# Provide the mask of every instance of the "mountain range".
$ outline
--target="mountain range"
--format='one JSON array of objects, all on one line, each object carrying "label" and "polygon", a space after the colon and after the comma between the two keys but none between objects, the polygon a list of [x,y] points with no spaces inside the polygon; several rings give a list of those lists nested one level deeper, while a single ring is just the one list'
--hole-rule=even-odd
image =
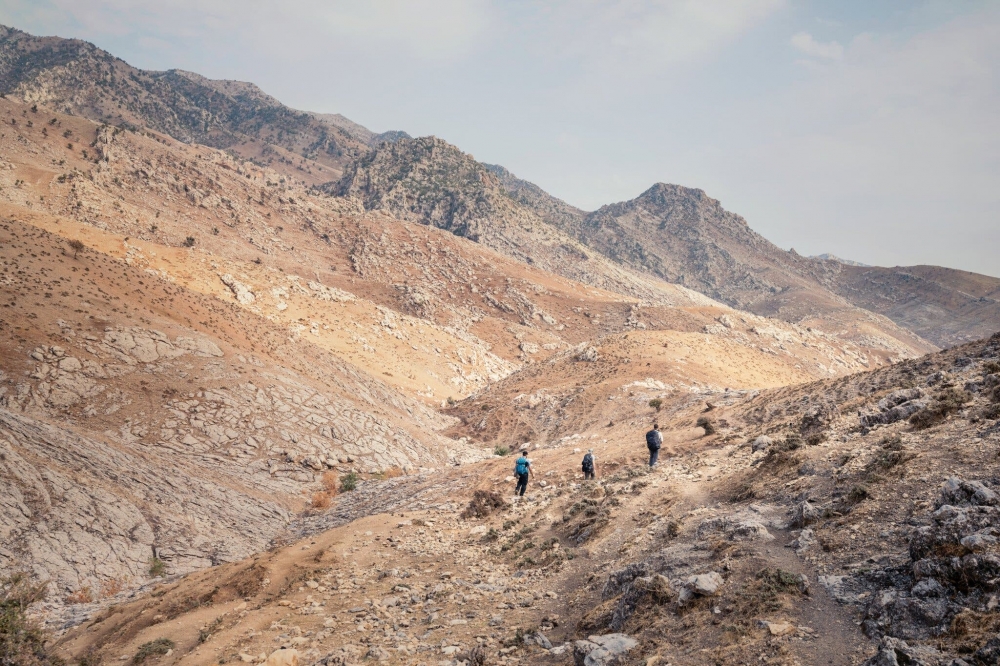
[{"label": "mountain range", "polygon": [[[986,599],[960,597],[942,554],[924,578],[944,582],[925,595],[913,580],[903,523],[928,520],[941,474],[980,475],[995,462],[998,342],[1000,279],[941,267],[874,267],[782,250],[700,189],[658,182],[631,200],[585,212],[439,138],[370,130],[342,116],[293,110],[249,83],[211,80],[190,72],[139,70],[89,43],[0,29],[0,575],[25,571],[50,593],[38,610],[63,658],[263,662],[282,646],[314,665],[449,659],[449,663],[583,663],[611,630],[641,637],[642,658],[681,664],[731,660],[812,663],[829,653],[846,665],[877,648],[862,638],[854,614],[864,614],[866,636],[933,643],[912,618],[993,612]],[[510,452],[524,446],[540,461],[529,502],[502,498]],[[664,466],[648,471],[642,434],[655,419],[665,426]],[[956,482],[953,501],[989,505],[990,488]],[[576,458],[597,448],[599,484],[580,484]],[[717,601],[689,578],[712,570],[726,586]],[[968,632],[937,640],[936,650],[962,651]],[[834,591],[809,608],[808,581]],[[941,552],[970,555],[947,534]],[[844,624],[835,631],[814,630],[824,616]],[[887,585],[909,585],[890,603]],[[897,648],[913,664],[922,653]]]}]

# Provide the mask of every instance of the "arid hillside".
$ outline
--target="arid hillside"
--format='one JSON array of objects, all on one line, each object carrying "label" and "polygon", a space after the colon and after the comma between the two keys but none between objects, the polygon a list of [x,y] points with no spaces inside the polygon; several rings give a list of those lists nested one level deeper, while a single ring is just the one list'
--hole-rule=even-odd
[{"label": "arid hillside", "polygon": [[920,266],[888,268],[851,266],[823,261],[822,268],[815,271],[825,285],[853,303],[870,310],[881,312],[901,326],[942,347],[952,346],[989,335],[1000,326],[1000,278],[935,266]]},{"label": "arid hillside", "polygon": [[[342,197],[356,197],[367,210],[383,211],[398,217],[438,227],[475,241],[518,260],[621,295],[646,300],[655,299],[663,284],[683,282],[677,277],[649,270],[650,262],[637,254],[643,245],[634,239],[635,229],[607,228],[608,246],[578,232],[575,213],[560,202],[496,167],[486,167],[442,140],[433,137],[384,143],[347,169],[342,179],[329,190]],[[733,264],[730,254],[722,251],[720,260],[711,259],[702,267],[723,290],[707,288],[705,281],[693,281],[691,290],[709,294],[713,299],[738,301],[737,307],[810,328],[817,328],[862,344],[869,334],[924,353],[935,347],[875,312],[858,308],[808,278],[797,279],[794,288],[786,282],[780,289],[766,282],[758,253],[763,245],[778,250],[748,229],[742,219],[726,212],[727,231],[740,226],[743,236],[731,240],[734,246],[747,241],[739,250],[747,259],[745,264]],[[713,233],[707,224],[686,218],[657,241],[678,245],[667,250],[671,254],[713,253],[716,244],[701,236]],[[677,203],[674,198],[648,194],[664,214]],[[612,214],[608,206],[586,218]],[[631,250],[625,254],[615,248],[625,243]],[[569,225],[568,233],[554,224]],[[758,302],[767,293],[767,304]],[[627,206],[641,206],[640,199]]]},{"label": "arid hillside", "polygon": [[367,136],[356,136],[348,122],[288,108],[250,83],[211,80],[194,73],[177,70],[153,72],[138,69],[87,42],[51,37],[36,37],[12,28],[0,26],[0,93],[20,101],[110,124],[149,128],[169,135],[178,140],[226,149],[272,167],[289,178],[308,183],[321,183],[338,177],[345,164],[368,151]]},{"label": "arid hillside", "polygon": [[[24,567],[51,583],[55,599],[92,600],[145,583],[156,560],[170,573],[181,573],[258,553],[305,513],[322,509],[344,475],[371,480],[487,458],[499,443],[514,440],[489,428],[465,432],[456,417],[435,411],[482,392],[521,369],[538,367],[537,381],[557,392],[566,360],[597,344],[602,354],[628,333],[648,347],[690,338],[713,354],[695,354],[669,373],[672,382],[726,381],[720,369],[727,348],[761,366],[738,385],[745,388],[828,377],[913,356],[920,350],[869,330],[865,344],[739,313],[683,287],[649,280],[649,301],[599,289],[516,261],[449,232],[364,210],[358,202],[292,184],[276,172],[204,146],[187,145],[150,130],[118,129],[2,99],[0,198],[3,323],[2,389],[5,507],[3,571]],[[596,395],[619,390],[600,385]]]},{"label": "arid hillside", "polygon": [[[641,424],[608,439],[600,426],[569,428],[558,442],[530,447],[536,474],[524,499],[510,501],[510,458],[485,461],[434,476],[368,484],[338,499],[334,515],[358,518],[342,528],[318,515],[300,524],[288,545],[246,560],[154,586],[148,594],[117,604],[61,637],[55,648],[60,656],[132,657],[161,644],[171,648],[157,663],[208,664],[293,657],[309,664],[468,662],[491,664],[650,663],[689,665],[742,663],[854,665],[992,663],[998,618],[993,592],[997,457],[1000,440],[1000,338],[994,338],[874,371],[796,386],[753,391],[670,393],[657,417],[664,428],[666,448],[656,469],[646,467]],[[596,451],[598,480],[583,481],[578,462],[588,447]],[[628,404],[619,413],[652,419],[655,413]]]},{"label": "arid hillside", "polygon": [[[374,661],[391,664],[861,664],[996,664],[997,495],[1000,399],[997,280],[942,268],[878,269],[803,258],[774,247],[701,191],[659,184],[632,201],[585,213],[437,138],[373,133],[340,115],[294,112],[246,82],[213,81],[188,72],[142,72],[84,42],[0,30],[0,258],[0,603],[21,572],[47,596],[28,611],[48,632],[35,658],[61,664],[344,666]],[[535,469],[527,496],[513,500],[512,453],[527,447]],[[655,421],[664,426],[661,464],[649,470],[643,435]],[[593,448],[598,479],[582,479],[580,457]]]}]

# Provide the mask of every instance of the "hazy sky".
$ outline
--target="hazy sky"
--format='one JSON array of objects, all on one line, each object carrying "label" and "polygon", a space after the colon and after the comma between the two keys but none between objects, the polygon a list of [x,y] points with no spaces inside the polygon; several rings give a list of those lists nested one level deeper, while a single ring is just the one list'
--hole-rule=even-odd
[{"label": "hazy sky", "polygon": [[498,163],[584,210],[635,197],[658,180],[702,188],[779,246],[808,254],[827,252],[878,265],[937,264],[1000,275],[1000,3],[951,0],[937,2],[741,0],[357,0],[105,0],[0,0],[0,22],[35,33],[84,38],[144,69],[189,69],[211,77],[250,80],[292,107],[342,114],[376,131],[403,129],[414,135],[437,134],[483,161]]}]

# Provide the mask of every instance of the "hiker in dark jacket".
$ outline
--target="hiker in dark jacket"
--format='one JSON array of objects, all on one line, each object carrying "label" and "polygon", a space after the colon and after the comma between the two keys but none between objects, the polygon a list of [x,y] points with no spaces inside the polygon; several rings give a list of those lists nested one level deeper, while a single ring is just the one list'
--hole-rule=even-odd
[{"label": "hiker in dark jacket", "polygon": [[596,470],[596,462],[593,453],[593,449],[588,449],[588,453],[584,457],[582,463],[582,472],[583,470],[585,480],[592,480],[595,478]]},{"label": "hiker in dark jacket", "polygon": [[527,448],[520,451],[520,457],[516,460],[515,467],[515,475],[517,478],[517,483],[515,491],[515,495],[524,496],[529,478],[532,473],[530,460],[526,457],[528,453]]},{"label": "hiker in dark jacket", "polygon": [[662,435],[659,430],[658,424],[654,424],[653,429],[646,433],[646,442],[650,455],[649,462],[649,466],[652,467],[657,463],[659,452],[662,445]]}]

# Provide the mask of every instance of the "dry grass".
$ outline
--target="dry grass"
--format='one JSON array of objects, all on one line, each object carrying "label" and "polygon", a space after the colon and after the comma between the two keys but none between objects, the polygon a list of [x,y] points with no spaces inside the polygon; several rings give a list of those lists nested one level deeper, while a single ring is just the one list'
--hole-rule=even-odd
[{"label": "dry grass", "polygon": [[328,509],[331,505],[331,493],[324,491],[313,493],[310,504],[311,508],[318,510]]},{"label": "dry grass", "polygon": [[112,597],[118,595],[126,589],[128,585],[126,580],[119,578],[112,578],[103,582],[101,586],[100,596],[102,599]]},{"label": "dry grass", "polygon": [[82,586],[65,597],[65,604],[82,604],[94,602],[94,596],[90,586]]},{"label": "dry grass", "polygon": [[373,476],[380,480],[386,480],[399,477],[404,476],[404,472],[399,466],[394,466],[378,472]]},{"label": "dry grass", "polygon": [[326,471],[322,476],[321,483],[326,493],[331,496],[336,495],[339,489],[340,483],[339,475],[334,471]]},{"label": "dry grass", "polygon": [[951,414],[958,411],[964,405],[972,400],[972,396],[965,391],[954,388],[948,388],[938,394],[930,405],[912,415],[909,420],[915,429],[926,429],[943,421]]}]

